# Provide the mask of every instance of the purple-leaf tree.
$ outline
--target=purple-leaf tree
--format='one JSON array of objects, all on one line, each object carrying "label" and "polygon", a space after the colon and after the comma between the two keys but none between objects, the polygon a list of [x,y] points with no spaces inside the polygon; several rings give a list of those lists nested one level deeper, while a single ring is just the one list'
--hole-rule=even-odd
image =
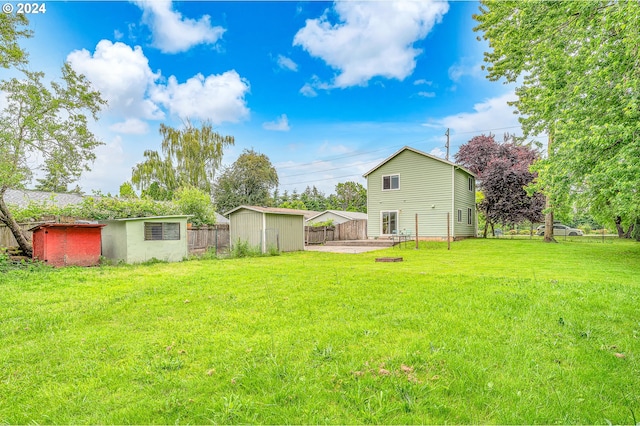
[{"label": "purple-leaf tree", "polygon": [[526,221],[536,222],[542,219],[542,211],[544,207],[544,197],[539,192],[530,197],[524,189],[535,179],[535,174],[530,171],[530,166],[538,157],[538,153],[529,146],[515,144],[507,134],[503,143],[496,142],[493,135],[481,135],[473,138],[461,147],[455,157],[456,162],[477,175],[479,189],[483,192],[484,198],[478,207],[486,219],[484,234],[486,238],[488,227],[498,223],[507,224],[514,224]]}]

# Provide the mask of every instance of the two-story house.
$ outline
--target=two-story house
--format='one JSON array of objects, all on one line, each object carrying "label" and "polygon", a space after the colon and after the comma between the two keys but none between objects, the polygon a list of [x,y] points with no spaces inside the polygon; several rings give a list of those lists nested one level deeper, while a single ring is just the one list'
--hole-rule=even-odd
[{"label": "two-story house", "polygon": [[405,146],[363,175],[367,181],[368,238],[385,237],[404,233],[416,237],[416,220],[419,238],[447,238],[472,237],[477,235],[475,199],[475,175],[461,166],[410,147]]}]

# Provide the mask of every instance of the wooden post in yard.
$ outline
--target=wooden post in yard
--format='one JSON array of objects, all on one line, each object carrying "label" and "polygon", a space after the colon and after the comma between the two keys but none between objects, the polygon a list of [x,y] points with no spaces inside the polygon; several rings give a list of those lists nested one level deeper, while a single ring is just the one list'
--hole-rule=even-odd
[{"label": "wooden post in yard", "polygon": [[418,236],[418,213],[416,213],[415,216],[415,248],[416,250],[419,249]]},{"label": "wooden post in yard", "polygon": [[450,250],[450,217],[451,213],[449,211],[447,214],[447,234],[448,250]]}]

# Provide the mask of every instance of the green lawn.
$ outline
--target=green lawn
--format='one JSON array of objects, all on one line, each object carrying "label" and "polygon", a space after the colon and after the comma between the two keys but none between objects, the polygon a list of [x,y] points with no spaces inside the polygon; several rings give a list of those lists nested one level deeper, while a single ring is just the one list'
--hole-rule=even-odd
[{"label": "green lawn", "polygon": [[[0,423],[149,424],[189,423],[350,424],[482,423],[501,424],[632,424],[640,422],[640,243],[575,239],[547,245],[538,240],[496,239],[455,242],[449,252],[445,243],[432,243],[354,255],[310,252],[286,254],[275,257],[192,261],[170,264],[0,272]],[[375,263],[376,256],[403,256],[402,263]]]}]

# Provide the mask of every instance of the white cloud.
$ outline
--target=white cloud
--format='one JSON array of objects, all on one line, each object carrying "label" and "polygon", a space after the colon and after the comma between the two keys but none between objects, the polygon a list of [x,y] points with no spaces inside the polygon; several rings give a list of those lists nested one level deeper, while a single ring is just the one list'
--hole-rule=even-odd
[{"label": "white cloud", "polygon": [[415,80],[413,84],[417,86],[418,85],[426,85],[430,86],[434,83],[431,81],[430,81],[423,79],[417,79],[419,80]]},{"label": "white cloud", "polygon": [[110,110],[126,116],[138,117],[145,119],[162,119],[164,114],[155,103],[146,98],[147,92],[161,75],[151,72],[148,61],[139,45],[134,48],[120,42],[113,43],[107,40],[101,40],[97,45],[93,55],[85,49],[73,51],[67,56],[67,60],[75,71],[85,75],[108,102]]},{"label": "white cloud", "polygon": [[250,90],[249,83],[238,74],[234,69],[218,75],[211,75],[204,77],[201,73],[189,79],[184,83],[179,83],[174,76],[169,77],[166,86],[156,86],[152,95],[152,99],[165,107],[173,114],[183,118],[192,118],[209,120],[214,124],[219,124],[223,122],[237,122],[247,117],[249,113],[244,97]]},{"label": "white cloud", "polygon": [[303,95],[307,97],[315,97],[318,95],[312,84],[306,83],[300,90],[299,92]]},{"label": "white cloud", "polygon": [[108,128],[113,131],[118,133],[129,134],[146,134],[149,129],[147,122],[141,120],[136,118],[128,118],[123,122],[115,123]]},{"label": "white cloud", "polygon": [[250,91],[249,83],[233,70],[217,75],[204,76],[200,73],[183,83],[178,82],[175,76],[170,76],[165,83],[159,83],[163,79],[160,73],[153,73],[149,67],[148,61],[139,45],[134,48],[120,42],[113,43],[107,40],[101,40],[93,54],[84,49],[70,53],[67,58],[74,70],[85,75],[108,102],[110,113],[115,116],[127,118],[125,122],[113,125],[111,129],[118,132],[140,134],[143,129],[141,120],[158,120],[166,118],[162,108],[181,118],[209,119],[215,124],[226,122],[236,122],[246,117],[249,113],[244,97]]},{"label": "white cloud", "polygon": [[455,82],[459,82],[461,78],[465,76],[469,76],[473,78],[483,78],[482,62],[471,63],[469,59],[463,58],[457,63],[451,66],[448,71],[448,75],[451,80]]},{"label": "white cloud", "polygon": [[276,121],[263,123],[263,128],[267,130],[278,131],[289,131],[290,129],[288,119],[286,114],[282,114]]},{"label": "white cloud", "polygon": [[[516,94],[512,91],[500,96],[488,99],[473,106],[473,112],[465,112],[448,116],[441,119],[431,120],[423,125],[426,127],[433,128],[440,130],[450,128],[450,146],[454,153],[456,147],[465,143],[473,137],[478,135],[491,133],[497,135],[500,141],[503,133],[522,134],[519,122],[518,117],[514,112],[514,108],[508,105],[508,102],[517,100]],[[444,144],[444,137],[439,137],[440,141]]]},{"label": "white cloud", "polygon": [[277,62],[278,66],[282,69],[293,71],[295,72],[298,71],[298,65],[291,59],[282,55],[278,55],[277,60]]},{"label": "white cloud", "polygon": [[177,53],[186,51],[195,45],[204,44],[214,45],[224,34],[225,29],[219,26],[212,26],[210,15],[204,15],[198,20],[191,19],[183,17],[181,13],[173,10],[172,1],[156,0],[152,1],[137,1],[136,3],[143,11],[142,21],[150,28],[153,34],[153,45],[165,53]]},{"label": "white cloud", "polygon": [[126,163],[125,159],[126,157],[121,136],[117,136],[111,141],[104,145],[100,146],[95,150],[96,160],[92,165],[90,171],[83,174],[82,181],[82,186],[83,190],[88,191],[100,189],[107,191],[116,191],[120,184],[130,179],[131,173],[131,165]]},{"label": "white cloud", "polygon": [[437,93],[433,92],[420,91],[419,93],[418,91],[418,96],[428,98],[432,98],[436,96],[436,94]]},{"label": "white cloud", "polygon": [[337,71],[337,75],[332,83],[333,87],[341,88],[359,85],[366,85],[371,78],[378,76],[393,79],[403,80],[412,73],[416,65],[416,58],[422,51],[413,47],[414,43],[426,37],[435,24],[439,22],[448,10],[448,3],[439,1],[393,1],[357,2],[339,1],[334,3],[333,9],[339,18],[337,23],[331,24],[328,11],[318,19],[307,20],[305,26],[295,35],[293,44],[306,50],[310,55],[320,58]]},{"label": "white cloud", "polygon": [[430,154],[437,157],[442,158],[444,159],[446,155],[445,151],[438,147],[437,147],[433,149],[428,153]]}]

